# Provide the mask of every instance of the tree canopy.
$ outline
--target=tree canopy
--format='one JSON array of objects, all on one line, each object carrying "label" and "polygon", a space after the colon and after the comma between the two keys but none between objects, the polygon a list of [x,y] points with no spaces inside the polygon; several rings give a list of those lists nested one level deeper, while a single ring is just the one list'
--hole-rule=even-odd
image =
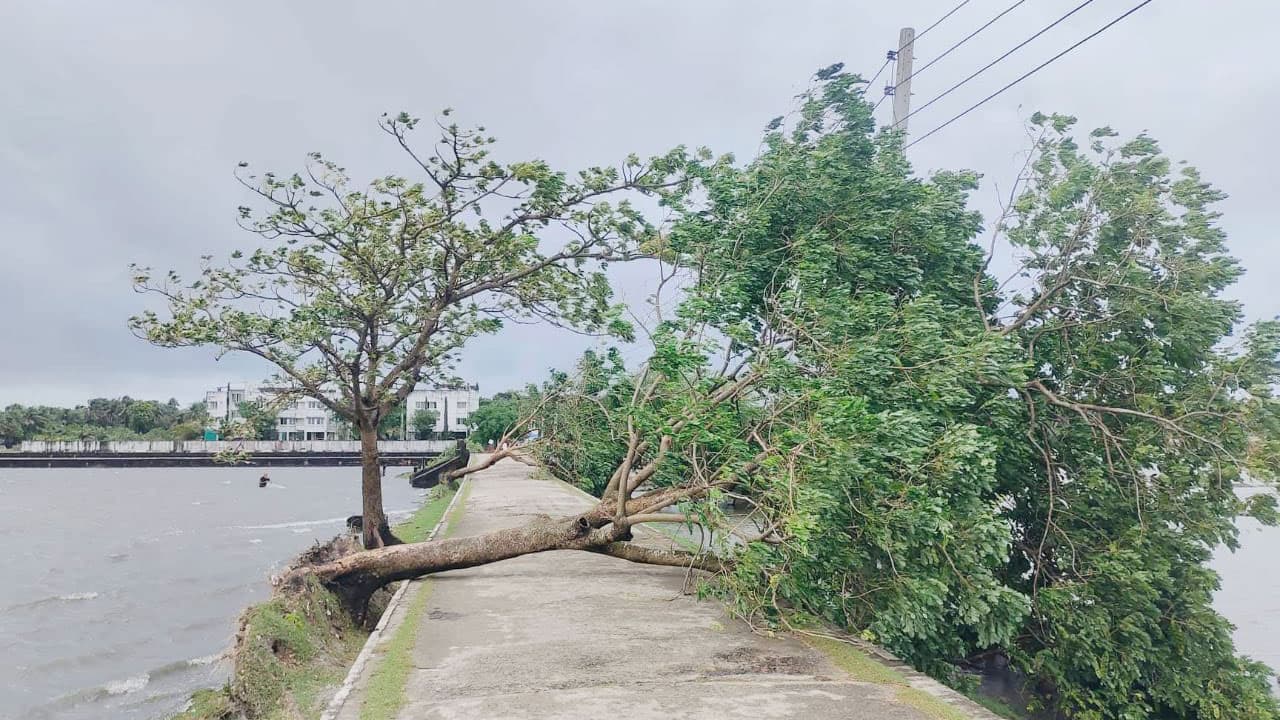
[{"label": "tree canopy", "polygon": [[416,410],[411,419],[411,424],[415,434],[418,439],[425,439],[435,431],[435,427],[439,419],[438,412],[428,409]]},{"label": "tree canopy", "polygon": [[205,404],[199,401],[183,409],[175,398],[165,402],[153,400],[140,400],[125,396],[118,398],[95,398],[75,408],[11,405],[0,411],[0,445],[9,446],[25,440],[188,440],[200,437],[208,419]]},{"label": "tree canopy", "polygon": [[[720,531],[719,558],[733,562],[714,584],[752,622],[788,625],[813,617],[857,631],[949,682],[964,684],[964,663],[1002,653],[1036,690],[1036,702],[1091,720],[1143,718],[1273,718],[1280,715],[1265,666],[1234,654],[1229,623],[1211,607],[1218,579],[1206,563],[1215,547],[1237,545],[1236,517],[1246,514],[1274,523],[1274,495],[1237,496],[1238,480],[1273,480],[1277,461],[1278,323],[1242,326],[1240,305],[1221,295],[1241,271],[1226,249],[1214,203],[1222,198],[1193,168],[1175,166],[1146,135],[1123,141],[1105,127],[1077,140],[1072,117],[1036,115],[1030,121],[1035,141],[1010,203],[979,243],[982,220],[966,208],[977,177],[957,171],[917,178],[904,159],[898,134],[876,131],[856,77],[835,71],[804,96],[794,120],[772,122],[762,153],[745,166],[721,160],[698,168],[708,204],[683,214],[668,237],[668,259],[685,268],[691,287],[677,311],[652,332],[656,351],[643,367],[612,371],[609,387],[569,393],[547,405],[540,456],[550,466],[605,498],[629,496],[640,484],[677,495],[683,521]],[[720,501],[730,495],[749,503],[756,534],[732,544]],[[1011,284],[988,273],[991,247],[1010,247],[1019,269]],[[558,384],[591,382],[586,368]]]},{"label": "tree canopy", "polygon": [[478,407],[468,415],[467,420],[471,439],[483,446],[497,442],[519,422],[520,417],[522,394],[517,392],[500,392],[489,398],[481,398]]},{"label": "tree canopy", "polygon": [[421,380],[448,372],[462,347],[475,335],[496,332],[506,319],[534,317],[580,330],[628,335],[603,270],[609,262],[635,258],[659,232],[631,200],[645,195],[676,206],[687,189],[689,156],[681,147],[646,161],[633,154],[614,166],[589,168],[571,176],[538,159],[501,164],[489,156],[494,139],[481,127],[469,130],[448,122],[449,111],[443,112],[435,143],[425,150],[410,141],[419,120],[404,113],[383,117],[380,127],[415,167],[416,177],[385,175],[363,187],[355,186],[342,166],[314,152],[302,171],[285,176],[252,173],[243,162],[238,177],[257,203],[239,208],[240,224],[266,242],[264,247],[232,253],[225,261],[206,256],[198,278],[188,282],[172,271],[157,275],[148,267],[133,266],[135,290],[161,298],[164,311],[146,310],[130,320],[135,334],[164,347],[211,346],[261,357],[279,370],[274,383],[290,394],[317,399],[357,431],[364,446],[362,489],[366,543],[375,547],[395,540],[385,527],[376,444],[379,427],[398,409]]}]

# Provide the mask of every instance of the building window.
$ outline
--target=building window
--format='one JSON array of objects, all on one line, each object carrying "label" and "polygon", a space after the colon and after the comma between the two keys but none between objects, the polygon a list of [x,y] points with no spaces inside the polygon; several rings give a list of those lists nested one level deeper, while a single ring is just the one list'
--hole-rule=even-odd
[{"label": "building window", "polygon": [[438,402],[434,401],[427,401],[426,404],[427,409],[438,409]]},{"label": "building window", "polygon": [[416,402],[415,405],[415,410],[419,412],[425,410],[426,406],[426,402]]},{"label": "building window", "polygon": [[323,425],[325,422],[325,418],[315,417],[308,417],[308,424],[313,425]]},{"label": "building window", "polygon": [[462,400],[456,401],[456,408],[459,410],[464,410],[468,408],[468,401]]}]

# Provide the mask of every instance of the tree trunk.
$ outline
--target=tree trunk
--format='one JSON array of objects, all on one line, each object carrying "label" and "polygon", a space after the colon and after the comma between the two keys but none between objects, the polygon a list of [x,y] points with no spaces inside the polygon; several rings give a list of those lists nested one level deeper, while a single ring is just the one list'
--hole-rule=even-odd
[{"label": "tree trunk", "polygon": [[584,515],[556,518],[543,516],[523,526],[499,530],[480,535],[401,545],[351,554],[327,563],[297,569],[295,575],[315,575],[345,603],[355,617],[362,618],[366,611],[369,597],[379,588],[388,583],[438,572],[472,567],[530,554],[554,550],[582,550],[596,552],[639,563],[684,567],[716,572],[724,569],[722,562],[711,556],[639,547],[621,540],[630,535],[630,529],[609,524],[599,527],[604,508],[598,506]]},{"label": "tree trunk", "polygon": [[362,424],[360,428],[362,472],[362,537],[365,548],[373,549],[402,543],[392,533],[388,525],[383,507],[382,494],[382,479],[377,442],[377,427]]}]

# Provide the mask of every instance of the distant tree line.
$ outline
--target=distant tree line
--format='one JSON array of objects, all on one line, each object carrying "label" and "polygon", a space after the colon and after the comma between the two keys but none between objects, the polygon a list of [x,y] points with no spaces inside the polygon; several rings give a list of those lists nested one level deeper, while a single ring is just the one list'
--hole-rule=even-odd
[{"label": "distant tree line", "polygon": [[200,438],[209,415],[203,402],[196,402],[184,408],[175,398],[167,401],[141,400],[124,396],[117,398],[93,398],[87,404],[69,407],[9,405],[0,411],[0,444],[9,447],[26,440],[188,440]]}]

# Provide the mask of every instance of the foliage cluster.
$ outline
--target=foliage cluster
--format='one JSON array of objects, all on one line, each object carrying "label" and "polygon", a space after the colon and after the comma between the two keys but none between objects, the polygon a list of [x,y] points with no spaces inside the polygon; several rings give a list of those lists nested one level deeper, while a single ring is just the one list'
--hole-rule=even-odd
[{"label": "foliage cluster", "polygon": [[620,411],[628,405],[633,391],[632,380],[618,351],[611,348],[603,353],[592,351],[585,352],[572,372],[553,371],[540,387],[530,387],[511,414],[515,418],[537,408],[535,424],[540,440],[531,448],[535,457],[559,477],[598,497],[602,495],[610,475],[626,448],[625,419]]},{"label": "foliage cluster", "polygon": [[610,487],[608,474],[659,463],[649,482],[659,487],[698,488],[680,507],[689,522],[727,530],[720,501],[729,493],[750,503],[757,536],[719,548],[735,565],[719,587],[752,622],[786,624],[795,613],[831,621],[875,640],[937,677],[963,685],[966,659],[1006,654],[1040,703],[1082,720],[1150,718],[1274,718],[1280,715],[1264,666],[1235,655],[1228,622],[1211,608],[1218,577],[1206,564],[1215,547],[1237,543],[1234,519],[1244,514],[1275,522],[1272,495],[1239,500],[1236,482],[1274,480],[1280,424],[1272,389],[1280,378],[1280,326],[1270,321],[1244,328],[1239,305],[1221,295],[1241,271],[1227,252],[1214,203],[1223,197],[1189,167],[1175,167],[1146,135],[1123,142],[1105,127],[1078,141],[1071,117],[1035,115],[1030,122],[1035,144],[1006,211],[988,230],[1014,253],[1020,271],[1010,284],[990,275],[988,250],[977,243],[982,220],[967,208],[977,177],[956,171],[914,176],[895,133],[877,132],[857,78],[834,69],[807,93],[792,119],[772,122],[759,157],[742,166],[723,158],[696,168],[707,202],[680,215],[662,252],[690,278],[685,299],[653,332],[655,354],[632,373],[615,367],[606,386],[547,406],[542,452],[550,467],[595,489]]},{"label": "foliage cluster", "polygon": [[26,440],[182,440],[199,439],[208,416],[203,402],[197,402],[183,409],[175,398],[168,401],[140,400],[124,396],[119,398],[96,398],[74,408],[10,405],[0,411],[0,445],[10,446]]},{"label": "foliage cluster", "polygon": [[481,398],[477,409],[468,415],[468,423],[470,431],[470,439],[481,447],[498,443],[520,420],[521,402],[524,397],[520,392],[507,391],[498,393],[488,398]]}]

